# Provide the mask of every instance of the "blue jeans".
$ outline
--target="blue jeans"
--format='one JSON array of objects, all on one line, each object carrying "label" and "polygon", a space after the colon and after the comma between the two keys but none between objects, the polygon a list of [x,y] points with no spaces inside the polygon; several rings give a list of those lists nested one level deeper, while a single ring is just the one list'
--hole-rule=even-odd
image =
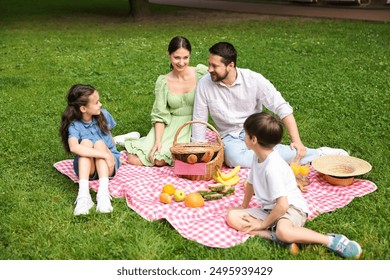
[{"label": "blue jeans", "polygon": [[[239,165],[244,168],[250,168],[253,158],[254,152],[246,147],[244,140],[245,134],[244,129],[240,134],[238,138],[231,135],[225,136],[222,140],[224,147],[225,164],[230,167],[238,166]],[[289,145],[279,144],[273,149],[277,150],[284,160],[289,163],[296,157],[296,150],[294,149],[292,150]],[[320,155],[317,150],[311,148],[307,148],[305,157],[301,159],[300,163],[305,164],[311,162]]]}]

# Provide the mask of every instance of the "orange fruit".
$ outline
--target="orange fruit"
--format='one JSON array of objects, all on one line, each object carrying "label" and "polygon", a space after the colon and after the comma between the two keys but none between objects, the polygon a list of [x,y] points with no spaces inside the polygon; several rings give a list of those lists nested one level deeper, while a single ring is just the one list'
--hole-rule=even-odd
[{"label": "orange fruit", "polygon": [[295,176],[299,175],[300,171],[300,164],[297,162],[292,162],[290,165]]},{"label": "orange fruit", "polygon": [[185,197],[184,202],[186,207],[194,208],[201,207],[204,205],[204,199],[199,193],[195,192],[193,193],[191,193]]},{"label": "orange fruit", "polygon": [[161,200],[159,201],[165,204],[170,204],[172,200],[170,195],[166,193],[161,193],[159,199]]},{"label": "orange fruit", "polygon": [[309,166],[307,165],[301,165],[299,168],[300,174],[303,176],[305,176],[309,174],[310,170]]},{"label": "orange fruit", "polygon": [[162,192],[165,193],[166,193],[170,195],[173,195],[175,191],[175,187],[174,186],[170,184],[167,184],[163,187]]}]

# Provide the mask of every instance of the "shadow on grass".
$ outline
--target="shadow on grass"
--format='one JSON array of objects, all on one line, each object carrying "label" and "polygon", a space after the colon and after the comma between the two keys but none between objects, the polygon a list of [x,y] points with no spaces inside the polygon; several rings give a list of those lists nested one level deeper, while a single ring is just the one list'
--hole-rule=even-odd
[{"label": "shadow on grass", "polygon": [[128,0],[118,0],[114,1],[106,0],[84,0],[80,1],[76,0],[60,0],[52,1],[48,0],[38,1],[8,0],[3,0],[1,5],[0,14],[1,19],[9,21],[15,21],[33,16],[51,17],[62,16],[73,16],[89,14],[97,16],[126,17],[129,15],[130,8]]}]

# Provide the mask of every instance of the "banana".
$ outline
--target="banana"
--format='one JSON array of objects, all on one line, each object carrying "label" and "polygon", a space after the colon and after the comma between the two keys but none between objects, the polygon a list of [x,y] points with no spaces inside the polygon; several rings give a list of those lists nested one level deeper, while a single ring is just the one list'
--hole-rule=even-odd
[{"label": "banana", "polygon": [[214,176],[214,180],[217,182],[222,184],[226,186],[228,185],[232,186],[237,184],[239,182],[240,178],[238,175],[235,175],[235,176],[231,178],[228,180],[224,180],[219,176]]},{"label": "banana", "polygon": [[220,183],[219,182],[220,178],[219,180],[220,176],[219,178],[218,172],[215,172],[215,174],[213,174],[213,178],[216,183]]},{"label": "banana", "polygon": [[236,166],[234,169],[227,173],[226,174],[221,172],[220,169],[217,170],[219,175],[219,178],[220,176],[222,180],[227,181],[237,175],[240,170],[240,166]]}]

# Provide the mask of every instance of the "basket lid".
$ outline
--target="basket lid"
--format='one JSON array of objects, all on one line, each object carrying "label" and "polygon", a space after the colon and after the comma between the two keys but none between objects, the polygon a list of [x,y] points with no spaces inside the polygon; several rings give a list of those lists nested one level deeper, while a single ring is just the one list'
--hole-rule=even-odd
[{"label": "basket lid", "polygon": [[328,175],[339,177],[351,177],[364,174],[368,172],[372,169],[372,166],[366,161],[355,157],[339,155],[330,155],[326,156],[322,156],[315,159],[312,163],[312,167],[319,172]]},{"label": "basket lid", "polygon": [[200,142],[202,143],[195,142],[192,142],[188,143],[177,143],[170,148],[171,153],[193,153],[195,154],[200,153],[204,153],[207,151],[212,151],[215,153],[222,149],[223,147],[220,143],[212,142]]}]

